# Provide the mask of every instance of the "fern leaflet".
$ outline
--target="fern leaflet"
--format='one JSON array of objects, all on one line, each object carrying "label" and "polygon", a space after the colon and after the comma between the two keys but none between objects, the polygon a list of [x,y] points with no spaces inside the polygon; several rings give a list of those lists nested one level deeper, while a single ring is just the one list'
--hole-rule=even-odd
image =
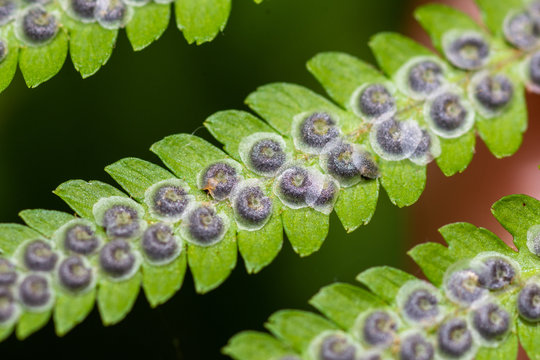
[{"label": "fern leaflet", "polygon": [[[249,273],[255,273],[271,263],[282,247],[284,233],[299,256],[307,256],[319,249],[329,230],[329,215],[334,210],[348,232],[368,223],[375,210],[381,184],[394,204],[405,207],[417,201],[426,183],[426,164],[435,159],[446,176],[465,170],[473,155],[476,129],[496,157],[508,156],[517,150],[527,123],[523,89],[526,84],[534,91],[540,64],[537,48],[512,48],[504,41],[502,29],[518,10],[533,17],[535,3],[528,8],[481,2],[491,34],[454,9],[435,5],[422,6],[416,13],[450,63],[400,34],[383,33],[374,37],[371,46],[385,75],[364,62],[342,53],[321,53],[308,62],[308,69],[316,76],[339,106],[301,86],[283,83],[265,85],[248,96],[246,103],[266,121],[243,111],[223,111],[210,116],[203,124],[224,147],[224,152],[198,136],[183,134],[169,136],[150,147],[168,169],[137,158],[125,158],[105,168],[126,192],[99,181],[70,180],[54,190],[78,215],[48,210],[26,210],[20,214],[27,225],[0,224],[1,270],[16,279],[4,296],[15,311],[2,322],[3,338],[15,330],[21,340],[44,325],[52,315],[59,335],[63,335],[84,319],[96,302],[105,325],[115,324],[126,316],[142,288],[152,307],[167,301],[181,287],[188,265],[198,292],[205,293],[219,286],[236,266],[238,249]],[[39,297],[20,298],[23,285],[42,289]]]},{"label": "fern leaflet", "polygon": [[28,87],[35,87],[48,80],[58,73],[64,63],[69,49],[71,59],[77,71],[85,78],[95,74],[109,59],[113,51],[120,28],[125,28],[134,51],[140,51],[162,36],[169,23],[173,3],[177,26],[183,33],[188,42],[200,44],[213,40],[219,32],[224,30],[231,8],[231,0],[1,0],[0,5],[0,92],[8,87],[14,75],[18,64]]},{"label": "fern leaflet", "polygon": [[510,195],[493,204],[492,211],[496,218],[514,237],[519,252],[514,251],[490,231],[467,223],[451,224],[439,229],[449,247],[434,243],[424,243],[413,248],[408,254],[419,264],[429,282],[397,269],[383,266],[369,269],[358,275],[357,280],[365,286],[359,287],[344,283],[337,283],[324,287],[309,302],[326,317],[309,312],[290,310],[280,311],[272,315],[266,325],[273,335],[248,330],[235,336],[223,351],[236,360],[286,360],[374,359],[516,359],[518,351],[518,340],[531,359],[537,359],[540,353],[538,338],[540,311],[538,300],[540,296],[539,268],[540,244],[540,201],[524,195]]}]

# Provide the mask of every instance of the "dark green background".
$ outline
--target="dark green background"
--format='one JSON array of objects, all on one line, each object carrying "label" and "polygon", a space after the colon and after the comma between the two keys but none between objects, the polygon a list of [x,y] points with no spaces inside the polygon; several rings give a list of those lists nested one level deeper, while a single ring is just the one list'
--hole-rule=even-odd
[{"label": "dark green background", "polygon": [[[190,132],[209,139],[208,133],[200,127],[203,120],[215,111],[231,108],[244,109],[243,99],[259,85],[276,81],[296,82],[322,93],[321,88],[305,69],[305,62],[317,52],[331,50],[345,51],[373,62],[367,44],[369,37],[379,31],[398,31],[407,15],[405,0],[268,0],[259,7],[249,0],[234,0],[232,14],[225,32],[213,42],[200,47],[188,46],[172,22],[162,39],[142,52],[134,54],[123,32],[108,64],[94,76],[83,81],[68,61],[59,75],[36,89],[27,89],[20,74],[0,97],[0,221],[18,222],[17,213],[26,208],[69,209],[50,192],[63,181],[76,178],[112,181],[103,170],[104,166],[126,156],[137,156],[147,160],[158,161],[148,150],[152,143],[171,133]],[[336,217],[332,218],[330,235],[319,253],[301,260],[287,242],[275,262],[256,276],[247,276],[241,260],[232,275],[220,288],[204,296],[196,295],[189,274],[182,290],[170,302],[152,311],[142,295],[129,316],[119,325],[108,328],[102,327],[97,310],[82,324],[64,338],[56,338],[52,323],[22,343],[12,338],[0,345],[0,358],[77,358],[218,359],[220,349],[233,334],[244,329],[262,329],[262,324],[271,313],[281,308],[308,308],[307,301],[319,288],[334,281],[354,281],[354,276],[367,267],[381,264],[403,266],[403,254],[407,247],[404,211],[390,205],[383,191],[379,206],[371,224],[349,235],[345,234]]]}]

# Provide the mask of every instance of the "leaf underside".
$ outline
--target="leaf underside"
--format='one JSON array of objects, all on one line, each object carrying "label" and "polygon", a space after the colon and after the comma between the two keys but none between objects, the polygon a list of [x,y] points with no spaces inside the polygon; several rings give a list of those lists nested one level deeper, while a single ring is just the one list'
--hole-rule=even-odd
[{"label": "leaf underside", "polygon": [[[174,13],[177,25],[188,42],[199,45],[213,40],[225,28],[231,9],[231,0],[155,0],[134,1],[124,5],[123,17],[115,22],[106,21],[108,14],[98,15],[89,14],[87,9],[82,10],[83,14],[78,13],[70,6],[71,2],[58,0],[43,1],[44,6],[28,4],[18,0],[7,0],[15,5],[11,11],[3,4],[2,16],[8,20],[2,18],[0,28],[0,39],[7,51],[7,55],[0,63],[0,91],[4,90],[10,83],[13,77],[18,63],[27,86],[33,88],[55,76],[63,66],[69,49],[71,59],[76,69],[84,79],[94,74],[109,60],[115,45],[119,30],[124,27],[134,51],[140,51],[159,39],[168,26],[174,6]],[[22,31],[15,31],[21,26],[22,20],[32,7],[45,10],[55,20],[57,32],[33,43]],[[95,14],[101,13],[96,9]]]},{"label": "leaf underside", "polygon": [[[30,272],[19,256],[29,242],[40,239],[49,243],[55,252],[70,255],[64,245],[67,228],[81,221],[95,233],[101,247],[85,258],[95,277],[88,291],[67,291],[58,284],[58,270],[48,274],[56,296],[49,305],[37,310],[21,306],[19,317],[23,323],[0,326],[0,338],[7,338],[13,331],[22,338],[41,328],[52,315],[58,335],[63,335],[84,319],[96,303],[105,325],[115,324],[128,314],[142,289],[152,307],[164,303],[181,288],[187,268],[191,270],[197,292],[203,293],[213,290],[226,280],[237,264],[239,251],[248,273],[256,273],[272,262],[282,248],[284,235],[300,256],[308,256],[321,247],[329,231],[329,215],[334,209],[347,233],[369,222],[374,213],[382,186],[393,203],[400,207],[416,203],[426,184],[426,163],[411,155],[397,160],[375,148],[373,132],[379,122],[358,113],[355,93],[367,85],[384,84],[392,89],[397,108],[394,116],[398,122],[409,120],[419,129],[432,131],[423,111],[426,102],[411,98],[397,83],[402,65],[418,57],[434,59],[446,70],[444,81],[454,84],[466,93],[470,72],[458,70],[424,47],[399,34],[384,33],[374,36],[370,45],[383,72],[345,53],[321,53],[308,62],[308,69],[319,80],[334,102],[299,85],[280,82],[262,86],[247,97],[246,103],[259,117],[245,111],[229,110],[212,114],[203,125],[223,146],[223,150],[194,135],[182,134],[171,135],[152,145],[151,149],[163,162],[165,168],[137,158],[125,158],[105,168],[124,191],[99,181],[70,180],[53,191],[73,209],[74,215],[48,210],[25,210],[20,215],[27,225],[0,224],[0,250],[2,257],[16,262],[22,276]],[[448,176],[465,170],[473,156],[477,131],[496,157],[508,156],[518,149],[526,124],[526,112],[523,97],[524,79],[517,70],[515,49],[510,60],[503,56],[510,52],[509,47],[500,42],[493,49],[493,63],[487,63],[485,71],[501,71],[511,79],[515,92],[510,104],[494,118],[477,115],[475,126],[456,138],[439,137],[431,133],[431,145],[440,142],[440,156],[430,146],[425,154],[426,159],[434,157],[441,171]],[[51,45],[62,50],[65,58],[68,41],[72,60],[83,76],[90,76],[109,59],[118,31],[104,29],[98,24],[82,24],[66,18],[66,25]],[[135,259],[132,273],[116,278],[105,271],[99,252],[116,236],[105,224],[104,215],[113,203],[127,206],[137,215],[139,231],[127,238]],[[187,206],[182,217],[164,219],[153,211],[156,185],[172,182],[183,191],[190,206],[208,206],[219,219],[220,226],[209,243],[194,238]],[[152,3],[136,9],[132,21],[127,26],[128,36],[136,47],[143,47],[157,37],[166,24],[158,20],[171,12],[166,5]],[[436,244],[425,244],[411,251],[411,256],[426,270],[426,277],[438,286],[443,282],[445,268],[463,256]],[[169,262],[161,263],[151,260],[142,245],[147,229],[159,222],[166,223],[177,246]],[[328,143],[323,149],[305,147],[301,125],[315,115],[331,119],[327,124],[341,141]],[[254,141],[274,140],[283,156],[280,170],[262,175],[253,162]],[[260,189],[260,202],[248,202],[249,206],[268,206],[263,221],[254,224],[244,221],[237,201],[247,183]],[[0,87],[5,71],[20,59],[38,58],[48,67],[48,77],[55,68],[43,48],[27,48],[10,52],[0,67]],[[234,169],[235,190],[222,199],[217,196],[219,176],[203,184],[205,172],[216,164]],[[222,25],[212,27],[209,17],[199,21],[203,11],[181,19],[185,30],[195,22],[197,27],[189,31],[190,41],[202,42],[206,31],[220,31]],[[306,171],[305,183],[294,183],[296,187],[308,186],[300,195],[283,195],[286,172],[297,167]],[[430,29],[427,19],[449,12],[454,17],[466,16],[448,8],[429,6],[418,11],[420,20],[434,36],[440,36],[441,29]],[[329,161],[335,144],[344,144],[354,149],[333,159],[356,171],[351,178],[344,178]],[[372,295],[361,295],[362,301],[355,298],[355,290],[339,289],[347,293],[345,302],[363,308],[364,302],[378,303],[382,300]],[[220,5],[207,14],[219,12],[222,22],[230,4],[220,0]],[[193,1],[177,0],[175,9],[196,9]],[[28,70],[24,78],[44,81],[46,75]],[[339,325],[350,324],[350,318],[337,314]],[[8,41],[16,41],[12,30],[6,33]],[[484,33],[494,43],[500,35]],[[520,60],[529,58],[528,52],[519,52]],[[379,297],[384,290],[370,287]],[[269,340],[261,349],[275,345]],[[294,340],[296,349],[305,345]],[[200,3],[209,6],[213,2],[206,0]],[[470,23],[462,19],[459,26]],[[25,69],[33,69],[30,61]],[[274,327],[285,325],[281,320]]]},{"label": "leaf underside", "polygon": [[[472,320],[464,330],[473,335],[471,350],[466,352],[466,358],[507,360],[518,358],[518,341],[531,359],[538,359],[540,355],[538,340],[538,323],[525,320],[517,310],[516,300],[524,286],[532,282],[537,284],[540,271],[540,255],[534,255],[525,247],[516,252],[495,235],[487,230],[467,223],[454,223],[439,229],[448,247],[435,243],[427,243],[416,246],[409,253],[431,283],[397,269],[385,266],[371,268],[358,275],[357,279],[363,287],[342,283],[334,283],[323,288],[310,300],[310,304],[320,312],[322,316],[310,312],[291,310],[280,311],[271,316],[265,326],[271,334],[254,331],[245,331],[235,335],[223,349],[223,353],[236,360],[261,359],[318,359],[323,354],[355,351],[359,355],[371,355],[386,359],[403,359],[400,354],[407,353],[407,338],[413,334],[419,335],[424,342],[421,348],[430,347],[437,358],[446,358],[440,338],[442,325],[454,319],[473,319],[477,310],[488,304],[495,304],[507,314],[509,320],[503,334],[494,340],[484,339]],[[495,290],[484,289],[488,294],[473,303],[462,303],[450,297],[451,287],[443,278],[463,269],[472,269],[483,259],[502,259],[516,271],[513,276],[502,288]],[[520,246],[528,231],[540,225],[540,201],[524,195],[510,195],[493,204],[492,211],[499,222],[513,235],[516,246]],[[373,346],[364,335],[369,327],[367,320],[371,314],[382,311],[396,318],[397,329],[385,333],[392,337],[391,345]],[[438,299],[436,305],[443,315],[426,319],[422,322],[416,322],[407,316],[412,306],[415,293],[413,289],[424,289]],[[340,347],[329,350],[337,338],[340,342]],[[388,331],[381,322],[380,331]],[[480,290],[484,285],[476,283]]]}]

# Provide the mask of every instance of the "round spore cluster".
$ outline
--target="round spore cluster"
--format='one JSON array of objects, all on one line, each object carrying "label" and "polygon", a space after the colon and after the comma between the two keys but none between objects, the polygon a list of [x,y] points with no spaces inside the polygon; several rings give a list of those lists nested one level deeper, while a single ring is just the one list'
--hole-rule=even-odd
[{"label": "round spore cluster", "polygon": [[275,175],[287,160],[286,145],[284,140],[278,135],[271,133],[256,133],[251,135],[242,141],[239,147],[240,151],[240,155],[243,161],[248,167],[252,171],[259,175],[266,176],[271,176]]},{"label": "round spore cluster", "polygon": [[484,340],[490,342],[500,340],[510,331],[511,317],[507,310],[496,304],[491,302],[488,302],[474,309],[472,313],[472,326],[481,337]]},{"label": "round spore cluster", "polygon": [[153,202],[153,207],[154,211],[160,214],[161,216],[174,217],[182,214],[188,204],[187,194],[186,190],[180,187],[168,186],[164,186],[157,191],[154,197]]},{"label": "round spore cluster", "polygon": [[271,217],[273,208],[272,199],[266,195],[263,189],[257,180],[249,180],[239,185],[238,189],[235,194],[233,200],[233,207],[238,224],[241,228],[249,230],[261,229]]},{"label": "round spore cluster", "polygon": [[143,234],[141,242],[141,247],[144,255],[151,263],[159,265],[167,264],[173,261],[180,253],[182,248],[179,244],[179,239],[174,235],[173,230],[169,225],[162,223],[157,223],[148,227]]},{"label": "round spore cluster", "polygon": [[405,319],[414,324],[432,324],[442,315],[442,311],[440,303],[440,295],[437,289],[428,283],[418,280],[411,280],[402,286],[397,296],[397,300],[398,306]]},{"label": "round spore cluster", "polygon": [[5,287],[10,286],[15,284],[18,278],[18,274],[14,263],[10,260],[6,258],[0,258],[0,287]]},{"label": "round spore cluster", "polygon": [[477,255],[476,262],[479,264],[475,267],[478,274],[478,281],[481,286],[491,291],[503,290],[515,282],[518,276],[520,271],[517,264],[504,256],[490,253]]},{"label": "round spore cluster", "polygon": [[384,115],[393,114],[396,110],[396,101],[391,91],[386,84],[367,84],[359,88],[353,97],[353,101],[352,106],[355,113],[360,116],[369,119],[375,119]]},{"label": "round spore cluster", "polygon": [[394,118],[389,118],[384,120],[376,122],[370,132],[370,143],[375,152],[383,159],[391,161],[396,161],[408,158],[412,155],[420,143],[422,136],[422,130],[415,121],[400,121]]},{"label": "round spore cluster", "polygon": [[7,287],[0,287],[0,327],[3,327],[4,325],[13,323],[18,315],[18,308],[16,300],[14,295],[11,289]]},{"label": "round spore cluster", "polygon": [[51,306],[53,295],[49,278],[47,276],[38,274],[29,274],[23,278],[18,288],[18,298],[22,305],[31,309],[40,309]]},{"label": "round spore cluster", "polygon": [[324,360],[355,360],[356,351],[355,347],[347,342],[345,338],[330,337],[325,339],[324,339],[321,345],[321,351],[320,358]]},{"label": "round spore cluster", "polygon": [[435,355],[435,348],[431,341],[428,340],[425,336],[420,333],[411,333],[401,337],[401,342],[399,350],[399,360],[430,360],[434,359]]},{"label": "round spore cluster", "polygon": [[124,239],[129,239],[137,237],[144,229],[145,222],[142,219],[144,215],[144,210],[140,204],[128,198],[119,196],[113,196],[106,198],[102,198],[94,205],[93,210],[94,217],[99,225],[103,226],[108,236],[113,239],[119,238]]},{"label": "round spore cluster", "polygon": [[95,15],[97,2],[99,0],[63,0],[62,4],[65,11],[73,18],[82,22],[87,23],[95,21],[96,17]]},{"label": "round spore cluster", "polygon": [[332,176],[319,174],[317,177],[318,186],[314,186],[309,189],[306,196],[306,204],[316,210],[327,215],[331,213],[335,203],[339,194],[340,186],[337,180],[335,180]]},{"label": "round spore cluster", "polygon": [[407,71],[407,75],[406,80],[408,89],[418,97],[422,98],[432,94],[442,86],[444,82],[444,71],[442,65],[438,62],[431,59],[418,59],[406,67]]},{"label": "round spore cluster", "polygon": [[465,319],[459,318],[453,318],[446,321],[438,328],[437,335],[438,351],[447,357],[454,358],[458,358],[465,355],[474,349],[474,338],[468,323]]},{"label": "round spore cluster", "polygon": [[361,337],[365,343],[372,346],[385,347],[390,345],[395,338],[398,330],[398,323],[394,314],[385,310],[376,310],[367,314],[360,322],[360,327],[359,329]]},{"label": "round spore cluster", "polygon": [[446,138],[455,138],[464,134],[470,130],[474,124],[475,113],[468,101],[460,94],[456,91],[452,90],[442,92],[434,97],[424,105],[424,115],[432,131],[439,136]]},{"label": "round spore cluster", "polygon": [[216,200],[223,200],[229,197],[240,180],[238,167],[230,161],[222,161],[212,164],[202,171],[199,177],[199,188],[206,191]]},{"label": "round spore cluster", "polygon": [[274,192],[284,204],[292,208],[301,208],[307,206],[306,200],[308,193],[315,193],[319,191],[320,185],[317,181],[317,179],[312,170],[305,167],[293,165],[289,167],[282,172],[274,184]]},{"label": "round spore cluster", "polygon": [[312,358],[318,360],[357,360],[357,357],[360,353],[359,348],[349,336],[341,332],[327,332],[318,336],[312,343],[310,351],[312,354]]},{"label": "round spore cluster", "polygon": [[49,272],[54,269],[58,261],[59,256],[54,250],[50,242],[43,240],[34,240],[27,243],[23,250],[22,259],[25,267],[31,271],[36,271]]},{"label": "round spore cluster", "polygon": [[530,12],[526,11],[520,11],[518,12],[510,13],[505,19],[503,27],[503,31],[506,38],[509,43],[522,50],[528,50],[533,48],[539,44],[540,36],[540,24]]},{"label": "round spore cluster", "polygon": [[95,231],[92,224],[83,220],[76,219],[65,225],[59,232],[57,240],[65,251],[81,255],[88,255],[96,252],[101,243],[101,240]]},{"label": "round spore cluster", "polygon": [[58,269],[58,279],[60,284],[66,289],[73,292],[80,292],[90,287],[93,281],[94,276],[92,267],[81,257],[76,255],[68,257],[61,262]]},{"label": "round spore cluster", "polygon": [[473,32],[458,33],[450,32],[444,36],[443,45],[445,55],[452,64],[458,68],[466,70],[475,70],[480,68],[487,64],[490,54],[490,47],[488,42],[481,33]]},{"label": "round spore cluster", "polygon": [[481,72],[474,76],[470,84],[469,93],[471,96],[471,101],[477,105],[477,109],[484,117],[488,118],[496,116],[510,104],[514,94],[514,86],[509,77],[503,74],[491,74]]},{"label": "round spore cluster", "polygon": [[18,5],[16,0],[0,0],[0,26],[4,25],[10,22],[15,18],[17,11]]},{"label": "round spore cluster", "polygon": [[129,6],[125,4],[123,0],[96,0],[94,15],[99,24],[103,27],[107,29],[117,29],[125,26],[129,21],[132,15],[132,10]]},{"label": "round spore cluster", "polygon": [[122,205],[116,205],[106,211],[103,220],[103,224],[109,236],[115,238],[132,238],[140,229],[139,218],[137,212],[134,208]]},{"label": "round spore cluster", "polygon": [[449,299],[459,305],[468,306],[484,297],[487,293],[485,289],[481,287],[480,280],[480,276],[478,272],[469,268],[459,270],[451,271],[445,277],[445,292]]},{"label": "round spore cluster", "polygon": [[438,97],[431,106],[430,114],[436,127],[444,131],[453,131],[461,126],[465,121],[467,114],[466,109],[461,105],[459,96],[452,94],[445,94]]},{"label": "round spore cluster", "polygon": [[122,280],[131,277],[137,270],[139,265],[139,261],[137,253],[133,249],[129,242],[123,239],[117,239],[109,242],[102,247],[99,256],[99,264],[102,271],[110,278],[116,280]]},{"label": "round spore cluster", "polygon": [[152,216],[164,222],[176,222],[180,220],[185,212],[189,204],[193,201],[192,197],[189,193],[189,188],[182,180],[176,179],[170,179],[168,180],[160,181],[149,188],[145,194],[145,202],[149,209]]},{"label": "round spore cluster", "polygon": [[293,125],[293,138],[296,148],[309,154],[319,154],[327,144],[339,137],[340,133],[337,123],[336,116],[329,113],[320,111],[322,112],[306,113],[300,114],[294,118]]},{"label": "round spore cluster", "polygon": [[320,158],[320,162],[321,166],[326,172],[334,177],[345,187],[354,185],[363,179],[375,179],[379,177],[379,168],[375,160],[371,154],[360,145],[349,143],[342,141],[335,141],[328,145]]},{"label": "round spore cluster", "polygon": [[520,291],[518,295],[517,304],[517,308],[519,313],[522,318],[530,322],[536,323],[540,321],[540,284],[536,281],[528,281]]},{"label": "round spore cluster", "polygon": [[254,145],[250,152],[250,162],[257,171],[265,173],[272,173],[279,169],[285,163],[285,154],[280,143],[271,139],[264,139],[254,144]]},{"label": "round spore cluster", "polygon": [[201,246],[208,246],[216,244],[223,239],[227,230],[228,226],[227,218],[222,214],[217,211],[214,207],[209,204],[203,203],[196,203],[191,208],[186,211],[185,217],[182,223],[182,232],[183,238],[192,243]]},{"label": "round spore cluster", "polygon": [[42,5],[37,4],[28,7],[21,13],[18,22],[16,33],[21,40],[32,45],[42,45],[47,43],[55,37],[59,28],[59,23],[56,15],[46,10]]}]

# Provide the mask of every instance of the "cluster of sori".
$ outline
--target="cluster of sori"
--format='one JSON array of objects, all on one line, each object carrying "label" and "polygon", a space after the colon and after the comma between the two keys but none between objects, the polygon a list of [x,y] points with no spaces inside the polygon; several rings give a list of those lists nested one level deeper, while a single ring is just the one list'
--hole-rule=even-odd
[{"label": "cluster of sori", "polygon": [[539,48],[540,44],[540,2],[534,0],[524,9],[512,11],[506,18],[504,24],[504,33],[507,40],[518,49],[532,53],[525,63],[525,67],[523,71],[525,76],[529,81],[529,86],[530,90],[540,94],[540,52]]},{"label": "cluster of sori", "polygon": [[[228,118],[240,127],[249,122],[261,130],[244,137],[235,137],[237,154],[232,158],[209,143],[193,135],[176,135],[168,137],[153,145],[152,149],[175,174],[148,162],[133,158],[123,159],[105,169],[133,198],[106,184],[97,182],[70,181],[61,185],[55,192],[75,210],[80,217],[54,211],[28,210],[20,214],[29,227],[12,224],[0,224],[0,248],[3,254],[1,271],[6,273],[4,315],[0,322],[0,329],[12,329],[19,315],[27,313],[55,313],[55,323],[60,320],[56,313],[69,306],[65,301],[53,308],[55,291],[63,292],[73,301],[86,295],[96,297],[104,323],[118,322],[130,309],[138,292],[114,293],[116,314],[109,314],[107,295],[110,289],[129,282],[138,290],[141,282],[151,304],[156,305],[170,298],[181,285],[187,261],[192,270],[198,291],[205,292],[220,284],[229,274],[236,262],[236,240],[250,272],[256,272],[271,261],[280,250],[283,229],[280,211],[296,212],[307,208],[309,213],[303,215],[305,226],[312,214],[320,214],[327,220],[315,219],[319,222],[327,222],[341,189],[377,180],[379,169],[373,157],[363,146],[349,142],[343,137],[337,116],[327,111],[314,111],[299,114],[291,121],[293,130],[289,136],[282,136],[261,120],[243,112],[225,112],[209,118],[211,130]],[[285,221],[287,227],[303,226],[295,220],[292,224]],[[117,306],[120,297],[128,297],[123,306]],[[91,306],[83,309],[82,318],[90,311]],[[291,234],[291,243],[299,237]],[[274,249],[269,245],[279,240]],[[168,276],[171,284],[163,279]]]},{"label": "cluster of sori", "polygon": [[[512,105],[518,83],[525,82],[532,91],[539,92],[540,78],[540,2],[534,0],[523,9],[509,11],[503,25],[506,42],[513,46],[514,51],[477,26],[466,26],[462,29],[451,29],[435,36],[430,25],[423,23],[432,34],[447,62],[434,55],[427,55],[412,57],[393,72],[392,81],[377,81],[364,84],[354,91],[348,105],[355,114],[366,120],[370,127],[370,145],[381,158],[392,161],[406,159],[422,165],[439,156],[441,151],[439,138],[450,139],[459,138],[471,130],[478,119],[492,119],[502,116]],[[518,58],[520,62],[512,61],[508,59]]]},{"label": "cluster of sori", "polygon": [[[24,239],[11,249],[2,247],[4,254],[0,258],[0,338],[7,335],[20,317],[30,314],[45,314],[45,324],[52,311],[57,295],[62,294],[66,306],[70,306],[66,299],[84,299],[88,294],[93,295],[99,278],[105,278],[114,283],[126,281],[134,276],[143,261],[150,266],[163,266],[172,262],[178,257],[183,249],[181,240],[176,236],[170,224],[165,222],[147,224],[143,219],[144,210],[142,206],[126,197],[107,197],[97,203],[94,208],[95,219],[99,227],[94,222],[60,213],[61,224],[49,237],[22,227],[18,229],[20,233],[24,233]],[[172,185],[162,186],[161,192],[155,194],[156,209],[168,216],[184,208],[188,197]],[[22,327],[18,332],[19,337],[28,336]],[[26,216],[32,217],[40,212],[28,211]],[[93,302],[93,296],[90,303],[85,315],[91,310]],[[70,311],[78,312],[75,306]]]},{"label": "cluster of sori", "polygon": [[[67,14],[71,20],[83,23],[97,23],[106,29],[117,29],[125,26],[131,19],[134,8],[143,6],[153,1],[159,4],[170,4],[171,0],[1,0],[0,5],[0,27],[13,27],[16,36],[23,46],[42,46],[53,40],[62,27],[63,14]],[[4,58],[8,50],[4,39],[2,42]]]},{"label": "cluster of sori", "polygon": [[[536,66],[530,51],[511,50],[503,43],[497,43],[483,31],[446,31],[440,36],[444,52],[451,65],[409,39],[395,34],[380,34],[376,38],[385,40],[382,47],[373,46],[380,64],[391,80],[372,67],[347,55],[321,54],[310,61],[308,67],[344,109],[300,86],[289,84],[272,84],[260,88],[248,97],[247,104],[267,122],[243,111],[226,111],[213,114],[205,123],[206,128],[224,147],[227,154],[199,137],[183,134],[168,136],[150,148],[171,171],[142,160],[131,158],[121,160],[105,169],[130,195],[102,182],[67,181],[55,191],[79,216],[44,210],[29,210],[20,214],[28,225],[0,224],[0,249],[5,257],[7,273],[14,267],[20,273],[5,292],[10,315],[0,328],[0,339],[10,334],[18,314],[17,333],[21,338],[43,325],[27,314],[51,314],[54,304],[54,317],[58,332],[62,335],[87,315],[96,299],[104,324],[119,322],[130,310],[141,286],[152,306],[168,300],[180,288],[188,263],[198,292],[206,292],[220,285],[236,265],[238,248],[249,272],[257,272],[272,261],[281,249],[284,230],[296,253],[304,257],[319,249],[328,232],[330,213],[334,210],[348,232],[370,221],[375,209],[381,182],[393,202],[401,206],[410,205],[418,199],[425,183],[425,164],[447,152],[447,159],[471,161],[460,154],[464,146],[471,155],[474,150],[473,126],[479,114],[490,121],[506,116],[510,122],[487,131],[498,143],[523,130],[508,126],[525,120],[523,94],[516,88],[523,85],[507,67],[515,68],[512,55],[520,59],[520,69],[531,69]],[[43,290],[43,301],[32,306],[23,296],[25,273],[43,285],[30,287]],[[47,12],[53,4],[32,4],[22,8],[23,17],[13,22],[22,32],[36,10]],[[49,268],[34,268],[25,254],[35,248],[38,257],[50,258]],[[441,7],[430,12],[430,17],[465,17],[454,10]],[[512,26],[506,33],[509,40],[530,28]],[[35,30],[43,40],[56,31]],[[51,17],[45,16],[35,23],[49,24]],[[454,141],[472,133],[472,141]],[[446,174],[465,169],[459,164]],[[81,251],[92,244],[92,250]]]},{"label": "cluster of sori", "polygon": [[[293,211],[305,208],[327,216],[332,210],[341,186],[349,186],[378,177],[378,168],[371,155],[362,147],[345,141],[334,118],[326,112],[299,114],[295,122],[296,131],[292,139],[285,139],[261,121],[252,117],[252,121],[268,128],[269,132],[256,132],[238,142],[238,162],[202,139],[191,135],[170,136],[151,147],[178,177],[158,166],[135,158],[124,159],[108,167],[107,171],[124,187],[133,198],[104,183],[73,181],[62,184],[56,191],[81,217],[48,210],[28,210],[20,214],[29,227],[12,224],[0,224],[0,249],[3,254],[0,272],[3,288],[1,306],[0,337],[8,335],[20,316],[27,314],[54,314],[58,333],[65,333],[63,322],[69,322],[68,330],[89,313],[95,295],[104,323],[114,323],[122,319],[131,308],[141,282],[151,304],[156,305],[170,298],[181,286],[187,260],[193,272],[197,288],[201,293],[210,290],[226,278],[236,263],[236,239],[238,235],[239,246],[250,243],[255,249],[243,253],[247,263],[250,256],[257,258],[266,253],[267,258],[247,269],[257,271],[273,259],[281,247],[282,227],[278,208],[285,207]],[[72,310],[62,315],[62,311],[71,305],[65,299],[75,302],[88,295],[92,301],[73,319]],[[127,283],[134,285],[131,292],[109,294],[111,288],[118,288]],[[276,250],[264,249],[264,237],[271,242],[280,241]],[[27,337],[26,326],[18,322],[17,333],[21,338]],[[55,292],[63,293],[64,301],[55,305]],[[114,298],[113,309],[109,309],[108,295]],[[249,234],[260,230],[261,235],[250,239]],[[296,148],[321,157],[307,156]],[[127,298],[122,306],[118,306],[119,298]],[[275,225],[267,226],[273,216]],[[242,240],[242,234],[249,238],[247,242]]]},{"label": "cluster of sori", "polygon": [[[115,46],[119,29],[126,28],[127,36],[134,50],[142,50],[160,37],[169,25],[174,0],[0,0],[0,75],[4,79],[0,85],[0,92],[9,85],[19,64],[28,87],[34,87],[51,78],[62,68],[69,49],[72,61],[77,71],[85,78],[94,74],[107,62]],[[183,33],[189,43],[201,43],[212,40],[225,26],[230,10],[230,3],[221,1],[209,1],[205,2],[189,0],[175,2],[175,14],[177,26]],[[48,61],[42,60],[45,55]],[[219,6],[219,11],[213,9]],[[204,20],[205,26],[200,25]]]},{"label": "cluster of sori", "polygon": [[[283,162],[277,170],[278,177],[274,183],[274,191],[284,205],[294,209],[309,206],[328,215],[331,211],[338,195],[340,186],[349,187],[357,184],[362,181],[367,181],[375,179],[379,176],[379,169],[373,157],[367,149],[357,144],[347,141],[341,135],[337,116],[328,112],[314,111],[300,114],[294,117],[291,136],[296,150],[300,152],[300,156],[307,160],[287,163],[283,156]],[[254,172],[262,175],[251,150],[248,164]],[[262,138],[253,143],[249,136],[246,143],[253,144],[251,149],[258,149],[261,143],[268,140]],[[306,163],[312,163],[318,156],[318,163],[311,167],[307,167]],[[322,169],[325,175],[314,167],[317,165]],[[254,139],[258,139],[260,135],[254,134]],[[281,143],[285,146],[285,141],[281,138]],[[262,165],[268,159],[263,159]],[[298,159],[298,153],[294,156]]]},{"label": "cluster of sori", "polygon": [[[450,249],[434,243],[422,244],[419,249],[428,245],[434,249],[420,257],[413,256],[433,283],[415,277],[399,270],[388,267],[372,268],[360,274],[357,279],[370,290],[342,283],[326,286],[309,302],[330,320],[308,312],[286,310],[270,316],[267,326],[274,336],[256,332],[245,332],[234,337],[223,351],[236,360],[258,359],[281,360],[368,360],[389,359],[412,360],[493,358],[498,359],[515,359],[518,351],[518,335],[531,358],[537,357],[537,326],[540,321],[540,274],[538,264],[540,256],[540,225],[534,225],[533,217],[525,222],[518,216],[531,215],[540,218],[540,202],[524,197],[515,200],[508,197],[510,205],[495,206],[496,216],[508,225],[505,211],[517,226],[508,226],[511,231],[520,225],[518,237],[527,237],[519,253],[512,250],[489,232],[464,223],[453,224],[441,229]],[[469,250],[451,248],[467,244],[476,249],[481,248],[490,249],[469,257]],[[513,205],[527,207],[532,205],[530,210],[516,211]]]}]

